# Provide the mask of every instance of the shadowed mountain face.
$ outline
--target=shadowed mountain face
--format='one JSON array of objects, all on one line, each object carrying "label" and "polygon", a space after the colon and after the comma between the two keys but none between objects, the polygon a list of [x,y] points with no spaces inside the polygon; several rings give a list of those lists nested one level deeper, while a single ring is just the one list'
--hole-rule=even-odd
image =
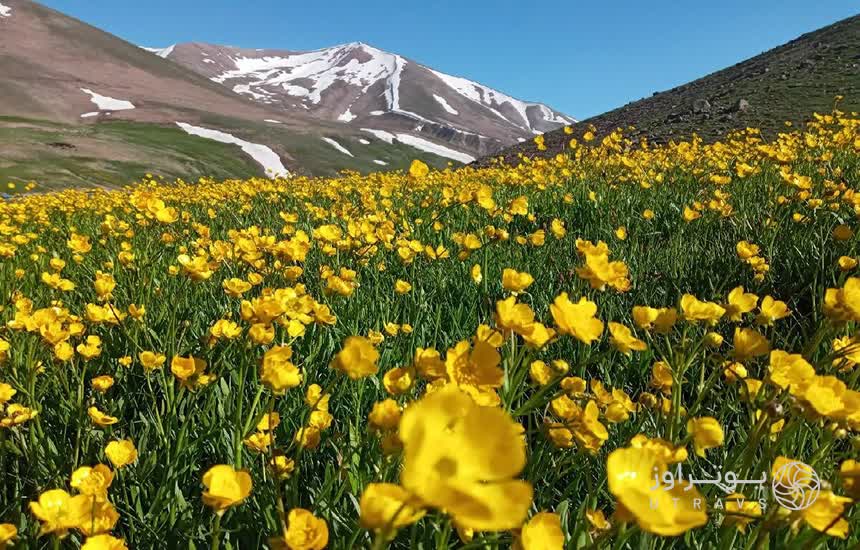
[{"label": "shadowed mountain face", "polygon": [[[636,127],[625,133],[635,138],[645,137],[654,142],[666,142],[673,139],[687,138],[695,133],[707,141],[713,140],[731,129],[757,127],[769,138],[785,127],[784,122],[800,123],[813,112],[825,113],[832,111],[836,95],[845,96],[838,107],[847,112],[860,110],[860,16],[854,16],[800,37],[788,43],[732,66],[699,79],[583,121],[574,126],[574,136],[556,130],[545,135],[546,151],[540,151],[532,141],[509,148],[498,154],[510,163],[518,162],[519,155],[534,156],[549,156],[561,152],[572,137],[580,137],[591,126],[599,137],[619,128]],[[482,165],[491,162],[492,158],[482,158],[475,164]]]},{"label": "shadowed mountain face", "polygon": [[274,107],[286,113],[308,114],[322,120],[335,121],[357,128],[366,128],[408,133],[445,144],[474,155],[489,154],[507,145],[530,139],[535,135],[572,123],[573,119],[542,104],[522,101],[467,79],[444,74],[405,58],[362,43],[354,43],[308,52],[297,52],[261,49],[243,49],[199,43],[187,43],[152,51],[263,105]]}]

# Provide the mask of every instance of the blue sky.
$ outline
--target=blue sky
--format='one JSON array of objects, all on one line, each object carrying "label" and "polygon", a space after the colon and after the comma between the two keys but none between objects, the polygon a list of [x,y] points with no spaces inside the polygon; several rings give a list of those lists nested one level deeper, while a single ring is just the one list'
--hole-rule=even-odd
[{"label": "blue sky", "polygon": [[43,0],[44,4],[74,16],[139,45],[163,47],[177,42],[198,41],[257,48],[314,49],[358,40],[400,54],[447,73],[468,77],[520,98],[544,102],[580,120],[683,83],[750,57],[802,34],[859,12],[855,2],[834,0],[725,0],[721,2],[617,1],[423,0],[243,0]]}]

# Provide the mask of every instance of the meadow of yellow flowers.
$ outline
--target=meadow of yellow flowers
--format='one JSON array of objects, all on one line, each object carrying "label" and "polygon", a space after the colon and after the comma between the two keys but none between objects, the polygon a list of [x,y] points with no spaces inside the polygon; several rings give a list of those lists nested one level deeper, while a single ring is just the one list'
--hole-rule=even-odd
[{"label": "meadow of yellow flowers", "polygon": [[[337,179],[304,178],[167,184],[150,177],[123,190],[75,190],[18,196],[0,205],[0,546],[102,549],[141,548],[479,548],[850,547],[860,541],[855,529],[860,483],[860,335],[857,219],[860,214],[860,118],[837,110],[767,142],[752,128],[707,145],[697,139],[660,146],[629,142],[620,131],[599,140],[590,131],[555,159],[527,159],[517,167],[433,171],[416,161],[407,173],[347,174]],[[821,481],[813,503],[797,491],[777,502],[771,489],[791,462]],[[701,483],[727,471],[741,482]]]}]

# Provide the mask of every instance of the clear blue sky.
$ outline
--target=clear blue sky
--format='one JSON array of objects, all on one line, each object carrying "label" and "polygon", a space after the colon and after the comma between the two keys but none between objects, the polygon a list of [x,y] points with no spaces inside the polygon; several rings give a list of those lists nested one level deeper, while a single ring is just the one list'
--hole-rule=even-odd
[{"label": "clear blue sky", "polygon": [[720,2],[696,2],[656,0],[595,1],[475,0],[142,0],[46,0],[42,2],[139,45],[163,47],[177,42],[198,41],[257,48],[313,49],[359,40],[405,56],[447,73],[468,77],[522,99],[541,101],[570,115],[582,119],[694,79],[757,54],[807,32],[860,12],[860,4],[845,0],[727,0]]}]

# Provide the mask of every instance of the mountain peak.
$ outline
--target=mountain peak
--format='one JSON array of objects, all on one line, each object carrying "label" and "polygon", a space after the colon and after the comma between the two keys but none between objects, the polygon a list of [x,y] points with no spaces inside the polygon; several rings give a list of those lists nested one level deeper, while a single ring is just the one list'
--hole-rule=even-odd
[{"label": "mountain peak", "polygon": [[167,57],[258,103],[280,110],[305,113],[315,117],[363,128],[406,132],[445,144],[473,155],[491,153],[502,147],[529,139],[533,136],[575,122],[572,118],[543,104],[519,100],[507,94],[465,78],[450,75],[360,41],[307,51],[235,48],[204,44],[179,44]]}]

